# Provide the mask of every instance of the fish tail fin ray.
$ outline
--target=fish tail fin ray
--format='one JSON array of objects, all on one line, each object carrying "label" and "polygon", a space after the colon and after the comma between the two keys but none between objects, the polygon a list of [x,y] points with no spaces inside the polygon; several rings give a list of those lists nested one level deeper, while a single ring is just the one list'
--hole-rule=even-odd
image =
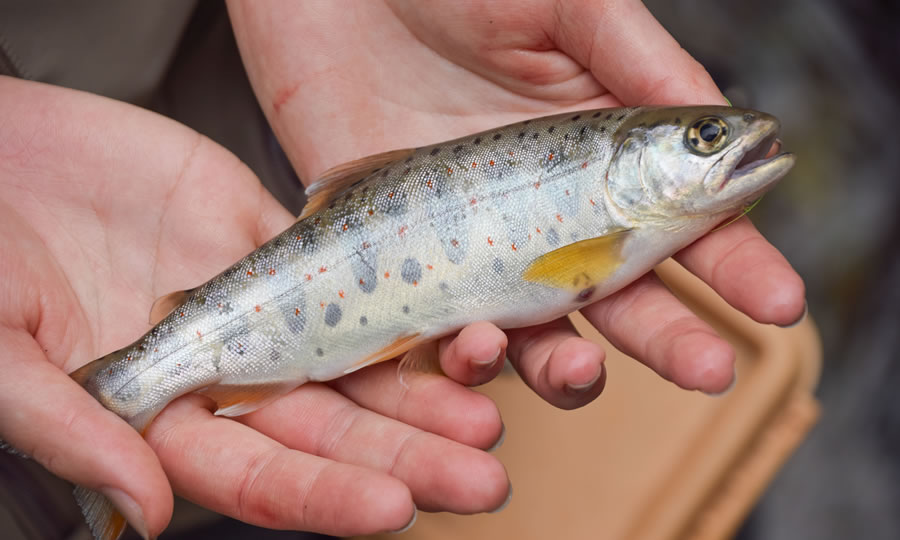
[{"label": "fish tail fin ray", "polygon": [[445,375],[440,365],[438,342],[437,340],[432,340],[416,346],[407,352],[401,359],[398,365],[397,372],[399,380],[404,387],[408,388],[405,376],[412,372],[427,373],[439,375]]},{"label": "fish tail fin ray", "polygon": [[109,499],[100,493],[77,485],[74,490],[74,495],[91,532],[96,540],[117,540],[127,527],[127,522],[124,517],[115,507]]}]

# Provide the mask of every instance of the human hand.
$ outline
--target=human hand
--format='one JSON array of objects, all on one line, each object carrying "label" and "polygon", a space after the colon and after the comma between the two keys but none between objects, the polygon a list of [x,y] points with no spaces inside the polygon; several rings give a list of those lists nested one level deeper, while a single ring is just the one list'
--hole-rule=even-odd
[{"label": "human hand", "polygon": [[[579,1],[538,0],[481,2],[273,2],[229,3],[229,10],[248,73],[263,108],[294,165],[307,184],[326,168],[369,154],[397,148],[420,146],[532,117],[572,110],[640,104],[721,104],[725,101],[705,70],[684,51],[637,0]],[[676,299],[652,272],[621,291],[581,310],[584,315],[618,348],[684,388],[723,392],[733,380],[734,349]],[[803,316],[804,284],[780,253],[744,218],[682,250],[675,258],[710,285],[732,305],[761,323],[788,324]],[[508,356],[527,383],[549,402],[569,409],[592,401],[604,387],[603,349],[579,337],[566,319],[508,332]],[[482,382],[491,375],[462,370],[451,375],[465,383]]]},{"label": "human hand", "polygon": [[[195,394],[179,399],[163,411],[146,432],[146,443],[132,427],[105,409],[65,374],[85,363],[130,342],[149,329],[147,315],[154,297],[200,284],[293,222],[236,157],[189,129],[141,109],[88,94],[0,77],[0,307],[0,436],[63,478],[106,493],[141,534],[155,536],[166,526],[172,509],[171,489],[201,505],[248,522],[272,528],[314,530],[341,536],[402,528],[418,508],[466,513],[496,509],[507,496],[508,480],[501,463],[480,449],[494,445],[502,430],[498,412],[490,400],[443,377],[415,376],[403,387],[390,364],[360,371],[331,385],[307,384],[257,412],[235,419],[212,416],[212,402]],[[460,339],[450,355],[479,355],[478,345]]]}]

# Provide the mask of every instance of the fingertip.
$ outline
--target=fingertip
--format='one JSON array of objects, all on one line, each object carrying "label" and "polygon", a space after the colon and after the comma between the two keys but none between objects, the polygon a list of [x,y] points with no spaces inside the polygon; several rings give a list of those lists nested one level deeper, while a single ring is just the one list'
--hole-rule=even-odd
[{"label": "fingertip", "polygon": [[789,271],[780,276],[774,276],[770,279],[771,283],[767,300],[762,308],[758,318],[759,322],[769,323],[785,327],[790,327],[802,321],[807,314],[808,306],[805,297],[805,285],[801,277],[793,271]]},{"label": "fingertip", "polygon": [[673,382],[684,389],[700,391],[713,394],[724,392],[731,385],[734,378],[735,352],[732,346],[719,337],[701,332],[692,332],[682,336],[671,350],[673,357],[669,363],[671,371],[668,375]]},{"label": "fingertip", "polygon": [[501,371],[505,359],[508,342],[506,334],[493,324],[483,321],[472,324],[463,329],[456,337],[452,338],[441,354],[441,366],[446,375],[460,383],[471,386],[483,384],[493,379]]},{"label": "fingertip", "polygon": [[547,369],[547,380],[549,388],[559,396],[551,401],[557,406],[566,409],[576,408],[590,402],[602,392],[605,382],[605,371],[604,367],[605,353],[600,345],[580,337],[571,337],[558,344],[550,356]]}]

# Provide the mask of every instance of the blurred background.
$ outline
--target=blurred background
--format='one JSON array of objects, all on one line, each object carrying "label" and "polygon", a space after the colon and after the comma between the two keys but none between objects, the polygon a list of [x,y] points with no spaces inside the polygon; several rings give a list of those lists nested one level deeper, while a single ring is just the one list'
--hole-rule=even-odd
[{"label": "blurred background", "polygon": [[894,128],[900,118],[900,35],[897,31],[900,4],[886,0],[773,1],[651,0],[644,2],[669,31],[711,74],[735,106],[746,106],[774,113],[782,122],[787,149],[798,153],[798,164],[785,181],[754,209],[750,216],[767,237],[783,252],[807,282],[809,310],[819,327],[824,347],[824,368],[817,394],[824,408],[818,425],[776,478],[740,533],[741,539],[837,538],[900,539],[900,342],[900,136]]},{"label": "blurred background", "polygon": [[[810,311],[820,329],[826,355],[818,396],[824,407],[821,420],[775,480],[739,532],[741,540],[811,538],[826,540],[862,536],[871,539],[900,539],[900,364],[900,175],[900,61],[900,4],[886,0],[797,0],[792,2],[723,0],[647,0],[646,5],[685,48],[707,68],[734,105],[769,111],[781,119],[786,148],[800,156],[793,173],[752,211],[751,218],[806,279]],[[138,87],[99,92],[149,107],[192,126],[239,154],[295,214],[303,203],[301,190],[260,112],[234,106],[234,115],[221,115],[221,109],[252,99],[224,10],[219,2],[157,2],[158,27],[181,36],[177,51],[163,51],[168,62],[154,64],[160,50],[137,51],[148,60],[133,62],[144,78],[159,73],[162,84],[151,96]],[[266,532],[191,509],[181,509],[167,538],[198,538],[198,531],[190,526],[179,527],[179,520],[204,522],[208,538],[298,538],[298,533]],[[26,471],[0,452],[0,481],[55,483],[37,470]],[[65,507],[81,523],[67,490],[64,497],[49,494],[26,512]],[[108,37],[121,50],[143,38],[125,26],[121,34]],[[84,7],[58,2],[59,20],[83,15]],[[194,96],[216,95],[220,107],[208,110],[196,108]],[[26,5],[0,0],[0,13],[26,10]],[[100,51],[109,48],[98,35],[92,44]],[[146,28],[152,14],[135,13]],[[0,500],[0,524],[4,506],[24,502]],[[107,14],[117,2],[102,3]],[[78,80],[68,85],[84,88]]]}]

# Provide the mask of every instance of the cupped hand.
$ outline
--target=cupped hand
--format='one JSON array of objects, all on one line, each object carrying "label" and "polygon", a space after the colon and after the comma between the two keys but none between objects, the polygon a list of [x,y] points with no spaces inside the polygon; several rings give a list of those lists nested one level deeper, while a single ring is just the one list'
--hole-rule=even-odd
[{"label": "cupped hand", "polygon": [[[229,9],[241,51],[256,93],[283,146],[307,185],[328,167],[384,150],[425,145],[528,118],[571,110],[642,104],[722,104],[725,100],[705,70],[682,49],[638,0],[531,0],[402,2],[273,1],[252,3],[230,2]],[[652,272],[627,288],[581,311],[615,346],[684,388],[713,392],[725,390],[733,379],[734,350],[671,294]],[[779,252],[745,218],[684,248],[675,258],[711,286],[731,304],[761,323],[790,324],[803,315],[804,284]],[[598,396],[604,383],[603,349],[579,337],[566,319],[508,332],[508,355],[526,382],[548,401],[565,408],[581,406]],[[459,380],[475,384],[487,378],[471,371],[453,374]]]},{"label": "cupped hand", "polygon": [[[88,94],[0,77],[0,322],[0,437],[68,480],[105,492],[144,536],[159,534],[170,518],[174,491],[204,506],[254,524],[276,528],[311,530],[340,535],[399,529],[409,522],[417,508],[468,513],[496,509],[507,497],[508,480],[501,464],[482,450],[494,444],[503,430],[497,410],[490,400],[446,378],[423,375],[400,381],[389,363],[359,372],[331,386],[310,383],[250,415],[234,420],[211,415],[212,403],[194,394],[176,401],[151,424],[144,441],[133,429],[94,400],[65,374],[87,362],[131,342],[149,329],[148,312],[154,297],[200,284],[293,222],[237,158],[193,131],[147,111]],[[462,338],[445,356],[450,363],[467,362],[482,352]]]}]

